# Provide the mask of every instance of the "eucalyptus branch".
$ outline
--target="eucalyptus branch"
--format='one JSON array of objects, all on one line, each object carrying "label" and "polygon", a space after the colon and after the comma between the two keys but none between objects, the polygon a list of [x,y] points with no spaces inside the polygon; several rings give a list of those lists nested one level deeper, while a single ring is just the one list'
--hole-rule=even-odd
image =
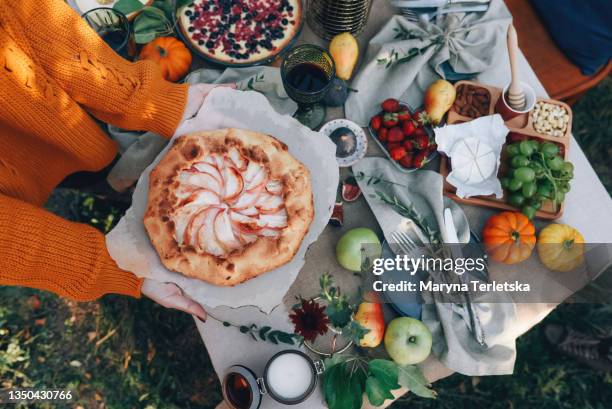
[{"label": "eucalyptus branch", "polygon": [[[429,241],[429,244],[436,245],[442,243],[442,239],[438,231],[430,227],[429,224],[425,218],[419,214],[413,204],[402,203],[395,195],[391,196],[384,192],[376,190],[375,192],[377,198],[393,207],[396,212],[402,216],[412,220],[423,232],[427,237]],[[407,189],[408,186],[389,180],[379,176],[375,176],[367,175],[362,172],[358,172],[354,177],[358,180],[365,180],[367,185],[370,186],[376,185],[380,183],[402,187]]]},{"label": "eucalyptus branch", "polygon": [[391,50],[389,56],[377,59],[377,63],[380,65],[384,65],[386,70],[393,66],[405,63],[410,61],[416,56],[421,54],[431,47],[438,43],[431,43],[421,48],[411,48],[406,51],[404,51],[402,55],[394,49]]},{"label": "eucalyptus branch", "polygon": [[410,219],[425,233],[429,240],[429,243],[434,244],[438,244],[442,242],[439,232],[431,228],[425,218],[419,214],[414,205],[402,203],[395,195],[391,196],[384,192],[380,191],[376,191],[375,193],[380,200],[392,206],[396,212],[402,216]]},{"label": "eucalyptus branch", "polygon": [[249,335],[256,341],[267,341],[276,344],[301,345],[303,342],[303,338],[299,335],[278,330],[275,330],[268,326],[259,327],[255,324],[246,325],[236,324],[229,321],[223,320],[209,313],[206,316],[220,323],[225,327],[233,327],[238,329],[243,334]]}]

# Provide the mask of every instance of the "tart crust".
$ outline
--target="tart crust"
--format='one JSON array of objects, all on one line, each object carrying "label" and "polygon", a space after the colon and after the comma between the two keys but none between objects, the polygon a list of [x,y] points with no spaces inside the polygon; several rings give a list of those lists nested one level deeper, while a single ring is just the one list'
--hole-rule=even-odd
[{"label": "tart crust", "polygon": [[[271,136],[246,130],[232,128],[191,134],[178,138],[150,175],[148,206],[144,218],[144,224],[151,241],[165,267],[170,270],[220,286],[232,286],[251,279],[285,264],[294,257],[308,231],[314,216],[314,208],[310,174],[307,168],[289,153],[286,145]],[[254,241],[221,257],[213,256],[186,242],[178,244],[174,220],[175,212],[181,208],[180,199],[176,193],[180,184],[179,175],[211,154],[227,154],[232,147],[237,147],[244,157],[263,165],[272,179],[282,181],[284,205],[287,215],[287,224],[277,237],[259,237]]]}]

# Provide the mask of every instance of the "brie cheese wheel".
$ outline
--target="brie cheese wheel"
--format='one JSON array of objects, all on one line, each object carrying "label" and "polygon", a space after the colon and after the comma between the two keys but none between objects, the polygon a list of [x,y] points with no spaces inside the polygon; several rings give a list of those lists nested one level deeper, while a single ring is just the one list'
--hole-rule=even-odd
[{"label": "brie cheese wheel", "polygon": [[457,142],[450,153],[453,176],[465,184],[472,185],[482,182],[492,176],[496,170],[497,158],[491,147],[486,143],[481,141],[474,137],[468,137]]}]

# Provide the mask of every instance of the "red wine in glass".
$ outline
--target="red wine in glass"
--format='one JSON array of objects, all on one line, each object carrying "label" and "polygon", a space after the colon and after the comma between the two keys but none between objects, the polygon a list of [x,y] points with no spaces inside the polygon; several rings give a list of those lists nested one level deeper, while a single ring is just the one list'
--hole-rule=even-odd
[{"label": "red wine in glass", "polygon": [[284,87],[289,97],[298,104],[298,109],[294,115],[301,123],[312,129],[318,128],[324,120],[326,113],[325,107],[320,103],[331,86],[335,73],[335,67],[333,59],[327,50],[314,44],[304,44],[288,51],[281,64],[281,76]]},{"label": "red wine in glass", "polygon": [[125,44],[125,40],[126,36],[125,32],[111,28],[99,33],[103,40],[112,48],[116,51],[120,51]]},{"label": "red wine in glass", "polygon": [[301,92],[314,93],[318,92],[325,88],[328,83],[329,83],[330,79],[324,70],[320,67],[312,63],[302,63],[297,65],[288,72],[287,76],[287,80],[290,85]]}]

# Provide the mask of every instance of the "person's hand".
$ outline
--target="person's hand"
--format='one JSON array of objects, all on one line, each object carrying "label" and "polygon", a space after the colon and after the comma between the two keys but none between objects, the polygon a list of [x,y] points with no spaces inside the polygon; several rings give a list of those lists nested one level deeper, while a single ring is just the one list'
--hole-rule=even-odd
[{"label": "person's hand", "polygon": [[165,307],[179,310],[196,316],[202,321],[206,321],[207,314],[203,307],[199,304],[183,294],[182,290],[176,285],[172,283],[165,283],[149,279],[145,279],[141,289],[142,294],[159,304]]},{"label": "person's hand", "polygon": [[185,132],[182,131],[184,123],[195,116],[203,105],[205,99],[212,89],[219,87],[225,87],[236,88],[236,84],[195,84],[189,86],[187,100],[183,116],[180,123],[175,132],[175,135],[180,135]]}]

